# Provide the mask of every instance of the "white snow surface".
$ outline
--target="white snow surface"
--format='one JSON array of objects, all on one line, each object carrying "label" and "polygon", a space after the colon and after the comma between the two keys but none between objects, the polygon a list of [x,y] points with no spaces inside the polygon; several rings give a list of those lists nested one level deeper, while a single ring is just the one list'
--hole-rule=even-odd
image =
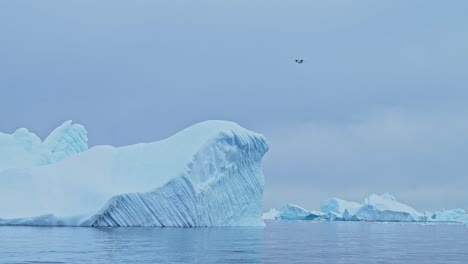
[{"label": "white snow surface", "polygon": [[43,143],[39,137],[25,128],[21,128],[17,130],[12,134],[8,134],[0,133],[0,172],[8,169],[19,168],[25,168],[49,164],[63,159],[88,149],[87,140],[87,133],[84,127],[78,124],[73,124],[71,120],[68,120],[49,134]]},{"label": "white snow surface", "polygon": [[190,127],[166,139],[150,143],[143,143],[116,148],[111,146],[98,146],[61,160],[65,156],[81,149],[82,145],[71,138],[84,138],[81,130],[61,128],[42,143],[52,150],[54,163],[44,166],[3,170],[0,174],[0,224],[13,225],[126,226],[170,226],[177,227],[247,225],[263,225],[262,216],[262,200],[264,181],[261,165],[262,158],[269,148],[266,139],[261,135],[247,130],[233,122],[221,121],[206,121]]}]

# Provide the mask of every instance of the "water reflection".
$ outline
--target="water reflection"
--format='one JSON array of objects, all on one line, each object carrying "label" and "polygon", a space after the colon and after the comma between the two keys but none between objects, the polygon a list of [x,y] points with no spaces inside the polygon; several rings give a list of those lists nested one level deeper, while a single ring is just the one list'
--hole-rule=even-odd
[{"label": "water reflection", "polygon": [[14,262],[20,261],[24,263],[33,261],[74,263],[87,262],[92,259],[94,263],[256,263],[261,262],[261,243],[263,228],[249,227],[209,228],[79,228],[57,227],[0,227],[0,256],[7,260]]},{"label": "water reflection", "polygon": [[[241,263],[245,262],[250,263],[260,262],[261,258],[260,251],[263,228],[238,227],[236,228],[230,228],[103,228],[92,230],[93,239],[100,250],[107,253],[105,258],[111,260],[122,261],[122,257],[131,261],[136,261],[142,263],[146,262],[150,263],[154,262],[161,263],[188,263],[192,262],[199,263]],[[124,251],[131,251],[131,254],[125,254]],[[120,251],[124,254],[118,253],[115,252]]]}]

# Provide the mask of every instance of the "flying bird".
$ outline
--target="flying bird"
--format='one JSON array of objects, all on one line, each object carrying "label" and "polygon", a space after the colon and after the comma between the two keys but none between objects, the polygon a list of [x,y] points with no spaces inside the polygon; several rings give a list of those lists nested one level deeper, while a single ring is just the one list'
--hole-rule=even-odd
[{"label": "flying bird", "polygon": [[295,62],[299,64],[303,63],[305,61],[302,59],[296,59]]}]

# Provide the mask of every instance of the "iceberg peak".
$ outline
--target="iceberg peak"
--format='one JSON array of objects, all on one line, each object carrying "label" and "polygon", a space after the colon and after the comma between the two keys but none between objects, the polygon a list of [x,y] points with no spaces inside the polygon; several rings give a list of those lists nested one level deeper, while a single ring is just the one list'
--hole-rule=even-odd
[{"label": "iceberg peak", "polygon": [[51,132],[47,138],[43,142],[44,146],[49,150],[51,154],[50,159],[51,162],[55,162],[61,160],[65,158],[81,152],[88,149],[87,141],[88,141],[86,129],[82,125],[78,124],[72,124],[72,120],[68,120],[58,127]]},{"label": "iceberg peak", "polygon": [[381,195],[382,199],[392,201],[396,201],[395,197],[387,192],[385,192],[382,196]]},{"label": "iceberg peak", "polygon": [[11,134],[0,133],[0,171],[13,168],[25,168],[49,164],[88,149],[86,131],[82,125],[73,124],[71,120],[65,122],[60,126],[53,130],[52,132],[43,142],[37,135],[24,128],[20,128]]},{"label": "iceberg peak", "polygon": [[29,131],[28,129],[24,128],[18,128],[12,135],[17,144],[22,147],[26,150],[30,151],[37,146],[41,145],[42,143],[39,137],[35,134]]}]

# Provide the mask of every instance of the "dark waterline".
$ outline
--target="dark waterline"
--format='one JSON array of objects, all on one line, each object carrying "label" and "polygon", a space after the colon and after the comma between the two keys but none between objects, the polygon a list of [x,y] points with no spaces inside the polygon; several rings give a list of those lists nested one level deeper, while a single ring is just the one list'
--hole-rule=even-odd
[{"label": "dark waterline", "polygon": [[430,225],[395,223],[312,222],[287,222],[267,221],[266,228],[250,228],[252,227],[178,229],[174,228],[82,228],[60,227],[0,227],[0,263],[6,263],[468,263],[468,228],[461,225],[448,224]]}]

